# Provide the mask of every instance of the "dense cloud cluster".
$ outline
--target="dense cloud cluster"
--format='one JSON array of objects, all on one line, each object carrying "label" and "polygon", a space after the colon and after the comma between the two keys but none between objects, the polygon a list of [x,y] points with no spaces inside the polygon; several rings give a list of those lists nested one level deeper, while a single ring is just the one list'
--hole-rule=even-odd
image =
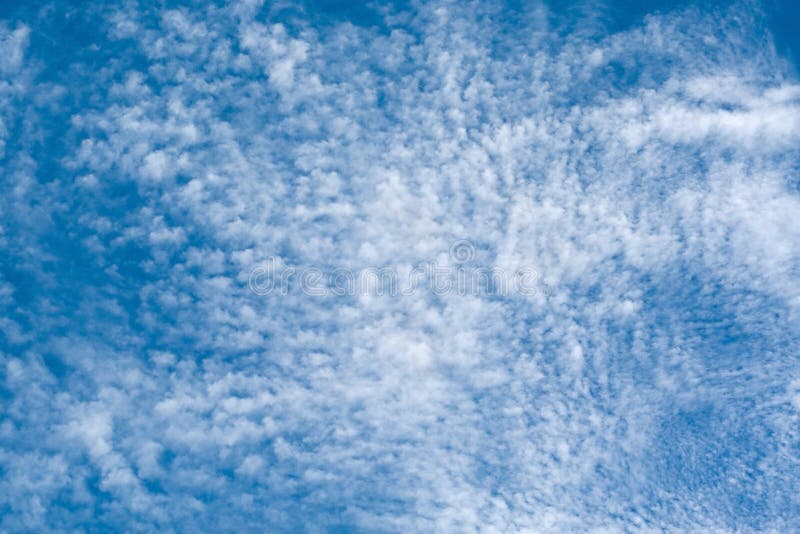
[{"label": "dense cloud cluster", "polygon": [[[743,1],[728,9],[689,7],[651,14],[624,28],[535,2],[523,8],[478,2],[425,2],[342,16],[304,7],[245,0],[228,4],[131,2],[22,9],[0,24],[0,378],[0,530],[45,532],[66,530],[187,531],[326,530],[494,532],[649,529],[800,529],[800,355],[800,194],[800,87],[789,65],[775,53],[757,5]],[[533,269],[548,290],[530,294],[470,295],[419,290],[407,295],[257,294],[248,284],[252,271],[270,260],[298,268],[411,271],[422,262],[457,263],[450,249],[468,239],[474,268]]]}]

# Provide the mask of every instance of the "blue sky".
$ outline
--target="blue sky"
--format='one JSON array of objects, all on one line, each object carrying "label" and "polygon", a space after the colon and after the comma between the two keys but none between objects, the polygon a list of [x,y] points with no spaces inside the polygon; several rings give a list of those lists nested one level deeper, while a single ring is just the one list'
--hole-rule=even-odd
[{"label": "blue sky", "polygon": [[[481,532],[800,531],[800,259],[798,7],[790,2],[414,2],[356,5],[345,2],[129,2],[5,2],[0,7],[0,528],[6,532],[122,531]],[[338,295],[332,274],[392,273],[402,279],[435,268],[447,273],[491,272],[533,285],[501,292],[443,290],[429,280],[403,295],[370,282]],[[264,288],[264,277],[295,276],[284,291]]]}]

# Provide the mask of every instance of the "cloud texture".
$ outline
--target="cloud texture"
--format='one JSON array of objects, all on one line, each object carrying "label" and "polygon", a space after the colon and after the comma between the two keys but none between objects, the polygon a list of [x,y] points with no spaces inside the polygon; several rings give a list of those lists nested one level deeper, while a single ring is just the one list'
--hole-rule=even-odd
[{"label": "cloud texture", "polygon": [[[745,1],[726,7],[681,6],[616,25],[603,8],[434,2],[336,12],[319,5],[241,1],[228,4],[124,2],[18,8],[0,24],[0,329],[0,514],[2,531],[205,531],[535,532],[651,530],[786,531],[800,529],[800,339],[800,195],[800,86],[791,65],[775,53],[760,5]],[[408,296],[257,294],[248,285],[251,271],[271,258],[293,268],[411,270],[423,261],[451,265],[450,245],[466,238],[474,247],[474,267],[536,270],[546,291],[498,296],[443,293],[421,288]]]}]

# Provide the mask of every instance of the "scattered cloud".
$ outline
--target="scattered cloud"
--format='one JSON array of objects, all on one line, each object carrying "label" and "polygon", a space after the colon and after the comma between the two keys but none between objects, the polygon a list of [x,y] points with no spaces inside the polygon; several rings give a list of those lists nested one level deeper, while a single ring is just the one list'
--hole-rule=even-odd
[{"label": "scattered cloud", "polygon": [[[369,9],[371,18],[245,1],[188,7],[90,5],[79,15],[62,5],[30,18],[22,9],[0,24],[0,310],[1,421],[0,425],[0,529],[9,531],[110,530],[354,530],[379,531],[790,530],[798,528],[798,331],[800,232],[796,226],[800,88],[787,62],[775,53],[759,5],[743,0],[728,8],[683,7],[655,12],[619,29],[605,23],[606,11],[566,10],[542,2],[515,11],[492,4],[439,2]],[[400,296],[369,292],[336,296],[252,291],[250,273],[269,260],[284,268],[411,271],[421,263],[534,272],[549,291],[497,295],[421,290]],[[40,35],[65,36],[63,54]],[[451,247],[469,242],[468,257]],[[68,26],[81,37],[68,45]]]}]

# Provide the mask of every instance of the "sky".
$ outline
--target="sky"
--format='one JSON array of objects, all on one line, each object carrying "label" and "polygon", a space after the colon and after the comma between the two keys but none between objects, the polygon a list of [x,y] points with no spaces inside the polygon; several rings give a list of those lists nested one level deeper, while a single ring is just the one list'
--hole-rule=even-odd
[{"label": "sky", "polygon": [[791,0],[565,2],[307,2],[122,0],[118,2],[1,2],[0,18],[0,532],[788,532],[800,530],[800,85],[800,10]]}]

